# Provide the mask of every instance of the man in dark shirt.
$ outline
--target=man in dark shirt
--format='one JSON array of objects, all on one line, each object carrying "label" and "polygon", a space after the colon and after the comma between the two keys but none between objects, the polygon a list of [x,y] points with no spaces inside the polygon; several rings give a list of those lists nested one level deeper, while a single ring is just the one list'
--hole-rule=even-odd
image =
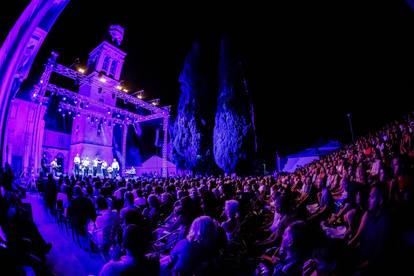
[{"label": "man in dark shirt", "polygon": [[87,224],[89,220],[95,221],[96,217],[96,213],[94,205],[92,201],[88,198],[84,196],[82,190],[80,186],[76,185],[73,193],[74,197],[71,201],[68,211],[74,228],[77,234],[84,236],[86,235]]}]

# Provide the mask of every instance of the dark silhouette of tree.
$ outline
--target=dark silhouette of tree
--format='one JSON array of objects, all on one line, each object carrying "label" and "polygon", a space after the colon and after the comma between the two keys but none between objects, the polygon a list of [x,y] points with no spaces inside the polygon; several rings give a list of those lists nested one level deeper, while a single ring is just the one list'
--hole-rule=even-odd
[{"label": "dark silhouette of tree", "polygon": [[178,105],[177,114],[173,128],[172,135],[174,160],[178,167],[192,170],[196,172],[201,172],[206,170],[211,162],[212,122],[212,114],[208,99],[209,85],[208,78],[206,72],[206,60],[199,42],[194,42],[185,60],[184,66],[179,78],[181,93]]},{"label": "dark silhouette of tree", "polygon": [[224,37],[221,42],[219,66],[219,94],[215,119],[215,123],[213,140],[214,150],[214,158],[217,165],[227,173],[249,173],[252,167],[252,163],[254,159],[256,150],[256,139],[254,121],[254,113],[245,78],[243,74],[243,70],[239,55],[232,46],[229,37]]}]

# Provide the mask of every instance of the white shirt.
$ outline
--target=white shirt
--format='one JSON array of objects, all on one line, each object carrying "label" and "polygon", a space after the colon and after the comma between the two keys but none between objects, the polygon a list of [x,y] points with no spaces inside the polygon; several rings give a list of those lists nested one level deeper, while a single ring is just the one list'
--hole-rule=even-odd
[{"label": "white shirt", "polygon": [[80,164],[80,157],[76,156],[75,155],[74,162],[76,164]]},{"label": "white shirt", "polygon": [[114,169],[119,169],[119,163],[116,161],[114,161],[111,166],[113,170]]},{"label": "white shirt", "polygon": [[90,162],[88,159],[84,159],[82,162],[82,165],[85,167],[89,166]]}]

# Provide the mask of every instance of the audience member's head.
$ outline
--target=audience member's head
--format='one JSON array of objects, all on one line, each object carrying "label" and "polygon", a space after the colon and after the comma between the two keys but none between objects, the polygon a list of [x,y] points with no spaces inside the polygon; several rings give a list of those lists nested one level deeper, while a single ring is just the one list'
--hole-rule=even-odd
[{"label": "audience member's head", "polygon": [[187,238],[189,241],[198,243],[200,245],[207,248],[215,245],[218,233],[217,232],[217,228],[216,224],[213,219],[208,216],[201,216],[195,219],[191,225]]},{"label": "audience member's head", "polygon": [[127,251],[127,253],[135,257],[139,257],[144,255],[147,249],[148,241],[148,240],[142,237],[146,237],[145,233],[143,231],[139,226],[132,224],[127,226],[124,232],[123,237],[123,246]]},{"label": "audience member's head", "polygon": [[305,246],[308,241],[306,239],[306,235],[307,231],[305,222],[301,221],[295,221],[288,226],[285,230],[283,234],[281,248],[280,247],[281,253],[292,254],[298,254],[300,255],[304,253]]},{"label": "audience member's head", "polygon": [[227,217],[227,218],[231,219],[236,218],[238,214],[238,210],[239,204],[237,200],[227,200],[225,203],[225,209],[224,211]]}]

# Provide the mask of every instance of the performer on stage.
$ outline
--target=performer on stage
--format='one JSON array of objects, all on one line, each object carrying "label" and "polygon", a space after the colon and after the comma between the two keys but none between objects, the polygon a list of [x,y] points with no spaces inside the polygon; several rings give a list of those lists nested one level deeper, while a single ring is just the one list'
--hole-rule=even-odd
[{"label": "performer on stage", "polygon": [[53,173],[53,175],[56,176],[58,171],[58,167],[57,158],[55,158],[51,163],[51,165],[50,163]]},{"label": "performer on stage", "polygon": [[89,168],[90,162],[88,157],[87,156],[84,160],[83,158],[82,165],[84,169],[84,176],[88,176],[89,174]]},{"label": "performer on stage", "polygon": [[74,168],[75,176],[79,176],[80,174],[80,165],[81,161],[80,158],[79,153],[77,153],[74,159]]},{"label": "performer on stage", "polygon": [[117,177],[119,170],[120,166],[119,168],[119,164],[115,158],[114,158],[111,166],[112,168],[112,176],[113,178]]},{"label": "performer on stage", "polygon": [[41,161],[41,176],[45,176],[47,175],[49,171],[48,164],[46,156],[46,154],[43,154]]},{"label": "performer on stage", "polygon": [[108,165],[106,161],[104,160],[103,159],[101,167],[103,175],[105,178],[108,176],[108,172],[107,171]]},{"label": "performer on stage", "polygon": [[97,174],[98,169],[98,165],[99,161],[98,156],[95,156],[95,160],[94,158],[92,165],[93,163],[92,167],[93,165],[93,176],[95,177]]},{"label": "performer on stage", "polygon": [[113,170],[111,166],[108,166],[107,170],[107,174],[111,176],[112,178],[113,174]]}]

